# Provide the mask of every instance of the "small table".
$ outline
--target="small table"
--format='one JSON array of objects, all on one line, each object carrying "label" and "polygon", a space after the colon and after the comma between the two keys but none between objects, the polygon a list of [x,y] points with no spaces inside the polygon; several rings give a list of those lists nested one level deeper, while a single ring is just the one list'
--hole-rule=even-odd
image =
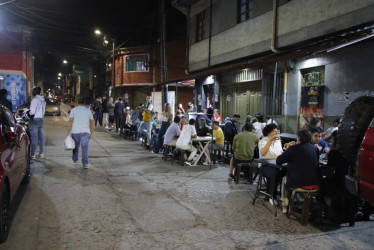
[{"label": "small table", "polygon": [[[208,147],[209,146],[211,142],[216,140],[217,139],[211,136],[209,136],[199,137],[199,136],[195,138],[192,138],[192,141],[194,141],[198,142],[198,155],[196,160],[192,165],[192,166],[196,166],[200,160],[203,154],[205,154],[206,157],[209,158],[206,152],[205,152]],[[205,146],[204,144],[205,142]]]}]

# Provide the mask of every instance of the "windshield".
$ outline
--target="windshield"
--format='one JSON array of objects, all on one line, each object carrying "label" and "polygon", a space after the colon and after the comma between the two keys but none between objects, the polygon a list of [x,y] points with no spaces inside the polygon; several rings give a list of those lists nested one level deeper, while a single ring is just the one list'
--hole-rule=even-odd
[{"label": "windshield", "polygon": [[374,128],[374,117],[369,126],[370,128]]},{"label": "windshield", "polygon": [[58,100],[56,99],[46,99],[46,104],[52,104],[53,105],[58,104]]}]

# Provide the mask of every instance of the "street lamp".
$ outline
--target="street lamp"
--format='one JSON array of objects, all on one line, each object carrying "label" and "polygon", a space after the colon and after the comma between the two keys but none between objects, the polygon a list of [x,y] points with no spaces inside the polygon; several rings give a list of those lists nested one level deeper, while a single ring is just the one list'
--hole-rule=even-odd
[{"label": "street lamp", "polygon": [[63,62],[63,64],[68,64],[68,61],[64,59]]},{"label": "street lamp", "polygon": [[[112,96],[115,97],[115,38],[113,37],[111,37],[112,43],[112,57],[113,55],[112,62]],[[109,40],[108,39],[109,35],[104,35],[103,40],[103,45],[106,46],[109,44]],[[103,33],[98,29],[97,28],[94,32],[97,36],[101,35]]]}]

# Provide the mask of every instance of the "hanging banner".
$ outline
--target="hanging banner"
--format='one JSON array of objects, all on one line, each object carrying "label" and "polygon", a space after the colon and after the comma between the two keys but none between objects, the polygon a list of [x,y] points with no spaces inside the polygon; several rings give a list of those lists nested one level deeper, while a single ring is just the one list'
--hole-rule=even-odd
[{"label": "hanging banner", "polygon": [[318,117],[321,121],[321,126],[323,126],[324,103],[324,90],[325,86],[311,86],[307,87],[301,87],[301,99],[300,110],[299,125],[299,129],[307,128],[310,121],[314,117]]}]

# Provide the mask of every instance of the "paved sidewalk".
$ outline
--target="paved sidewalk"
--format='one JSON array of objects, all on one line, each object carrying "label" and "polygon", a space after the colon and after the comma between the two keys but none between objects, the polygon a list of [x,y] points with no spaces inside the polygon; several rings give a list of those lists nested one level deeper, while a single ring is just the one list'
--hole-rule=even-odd
[{"label": "paved sidewalk", "polygon": [[71,164],[71,152],[63,151],[67,117],[48,117],[45,122],[46,138],[46,159],[37,161],[32,164],[32,181],[21,197],[8,240],[0,249],[301,249],[374,249],[374,222],[358,222],[355,227],[350,227],[346,224],[334,227],[328,226],[301,226],[298,221],[288,218],[279,212],[278,216],[274,217],[271,212],[271,206],[266,202],[258,201],[254,207],[251,202],[253,196],[254,184],[227,185],[228,166],[217,165],[210,170],[208,166],[191,167],[176,165],[161,160],[161,155],[155,155],[140,147],[140,142],[132,142],[101,128],[96,128],[89,150],[90,169],[84,170],[80,164],[75,165]]}]

